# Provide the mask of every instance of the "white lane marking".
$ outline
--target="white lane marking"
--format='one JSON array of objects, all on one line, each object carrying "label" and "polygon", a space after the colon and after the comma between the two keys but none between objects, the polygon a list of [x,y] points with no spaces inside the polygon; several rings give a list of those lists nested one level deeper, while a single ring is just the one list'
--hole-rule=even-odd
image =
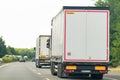
[{"label": "white lane marking", "polygon": [[117,79],[107,77],[103,77],[110,80],[119,80]]},{"label": "white lane marking", "polygon": [[39,75],[41,75],[41,73],[36,73]]},{"label": "white lane marking", "polygon": [[32,71],[39,75],[41,75],[41,73],[36,73],[38,72],[34,69],[32,69]]},{"label": "white lane marking", "polygon": [[33,69],[32,69],[33,72],[37,71]]},{"label": "white lane marking", "polygon": [[29,67],[30,71],[31,69],[35,74],[42,75],[41,73],[36,73],[38,72],[34,69]]},{"label": "white lane marking", "polygon": [[0,68],[10,65],[8,64],[4,64],[0,66]]},{"label": "white lane marking", "polygon": [[51,80],[49,78],[45,78],[47,80]]}]

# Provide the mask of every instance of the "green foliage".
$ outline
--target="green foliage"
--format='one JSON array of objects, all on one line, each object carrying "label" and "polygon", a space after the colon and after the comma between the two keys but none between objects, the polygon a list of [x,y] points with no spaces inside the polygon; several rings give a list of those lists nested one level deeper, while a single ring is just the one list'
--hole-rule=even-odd
[{"label": "green foliage", "polygon": [[[120,65],[120,0],[98,0],[95,5],[98,7],[103,7],[107,6],[110,7],[110,56],[111,54],[110,64],[115,67],[116,66]],[[106,1],[106,5],[105,3]]]},{"label": "green foliage", "polygon": [[17,53],[14,49],[13,47],[8,46],[7,49],[7,53],[10,55],[17,55]]},{"label": "green foliage", "polygon": [[[4,63],[5,62],[9,62],[18,61],[18,58],[14,57],[12,57],[9,55],[15,55],[28,56],[27,60],[29,60],[29,58],[32,59],[35,55],[34,48],[29,49],[25,48],[14,48],[10,46],[6,47],[5,42],[2,38],[1,36],[0,39],[0,58],[3,58]],[[4,56],[7,54],[8,56]]]},{"label": "green foliage", "polygon": [[19,59],[19,58],[11,56],[5,56],[2,58],[4,60],[2,61],[6,63],[11,62],[18,61]]},{"label": "green foliage", "polygon": [[6,45],[5,44],[5,40],[4,42],[1,36],[0,38],[0,58],[4,56],[6,53],[7,55]]},{"label": "green foliage", "polygon": [[98,0],[95,5],[96,6],[100,7],[104,7],[108,6],[108,0]]},{"label": "green foliage", "polygon": [[28,58],[32,59],[35,55],[35,53],[34,48],[29,49],[25,48],[15,48],[15,51],[19,54],[17,55],[28,56]]}]

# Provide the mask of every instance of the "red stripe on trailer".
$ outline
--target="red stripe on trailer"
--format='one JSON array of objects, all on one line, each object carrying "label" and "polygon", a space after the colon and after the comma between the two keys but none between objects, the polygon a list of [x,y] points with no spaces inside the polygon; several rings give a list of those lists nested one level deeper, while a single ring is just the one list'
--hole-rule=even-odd
[{"label": "red stripe on trailer", "polygon": [[[109,14],[108,10],[65,10],[64,13],[64,61],[67,62],[72,61],[73,62],[77,62],[75,61],[80,62],[108,62],[109,58],[107,57],[109,57],[108,53],[109,54],[108,48],[109,46],[109,42],[108,44],[109,40],[108,41],[109,33],[109,23],[108,25],[109,21],[108,17],[109,19]],[[78,59],[80,60],[76,59],[67,59],[66,56],[66,13],[68,12],[99,12],[106,13],[107,18],[106,16],[107,20],[106,18],[107,21],[106,28],[106,60],[90,60]]]}]

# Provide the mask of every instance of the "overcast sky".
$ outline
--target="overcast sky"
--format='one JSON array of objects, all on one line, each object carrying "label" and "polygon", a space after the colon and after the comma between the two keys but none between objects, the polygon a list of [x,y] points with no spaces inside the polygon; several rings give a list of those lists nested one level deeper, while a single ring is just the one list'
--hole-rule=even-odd
[{"label": "overcast sky", "polygon": [[48,35],[50,34],[51,22],[52,17],[54,17],[62,8],[62,6],[94,6],[94,4],[95,0],[0,0],[0,36],[2,36],[4,41],[5,41],[5,44],[11,46],[11,47],[20,48],[31,48],[36,46],[36,38],[40,35]]}]

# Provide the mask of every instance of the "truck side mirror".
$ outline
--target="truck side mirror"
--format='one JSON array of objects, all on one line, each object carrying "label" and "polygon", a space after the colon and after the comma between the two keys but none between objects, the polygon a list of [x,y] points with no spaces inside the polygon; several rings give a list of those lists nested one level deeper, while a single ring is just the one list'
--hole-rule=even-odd
[{"label": "truck side mirror", "polygon": [[50,48],[50,37],[47,41],[46,47],[49,48]]},{"label": "truck side mirror", "polygon": [[34,50],[36,50],[36,47],[34,47]]}]

